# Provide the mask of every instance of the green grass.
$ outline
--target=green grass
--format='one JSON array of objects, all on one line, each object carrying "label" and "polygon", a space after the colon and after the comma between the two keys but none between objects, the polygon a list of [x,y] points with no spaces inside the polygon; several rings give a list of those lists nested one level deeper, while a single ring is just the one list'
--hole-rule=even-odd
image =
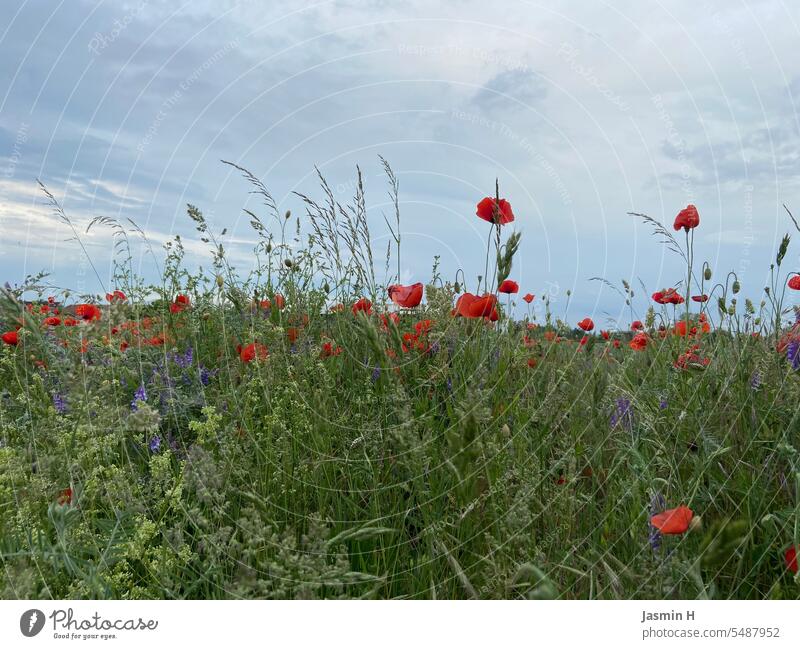
[{"label": "green grass", "polygon": [[[613,333],[607,342],[594,332],[583,346],[572,327],[548,315],[534,329],[502,312],[496,324],[450,314],[460,287],[433,274],[423,306],[401,312],[399,324],[383,328],[377,299],[372,316],[354,315],[349,307],[360,295],[382,295],[369,265],[347,273],[350,256],[314,241],[289,258],[286,227],[292,220],[276,213],[274,226],[253,225],[262,236],[260,269],[241,281],[197,209],[191,215],[215,252],[212,271],[192,273],[183,267],[181,241],[169,245],[161,285],[147,288],[121,260],[115,282],[129,298],[104,309],[101,320],[72,327],[41,325],[46,314],[25,312],[18,298],[35,283],[4,293],[1,316],[7,330],[23,316],[18,345],[0,348],[0,594],[5,598],[223,598],[361,597],[394,598],[797,598],[800,588],[784,561],[784,551],[800,540],[799,376],[775,348],[776,332],[762,324],[774,318],[767,313],[708,312],[714,331],[691,341],[710,362],[705,369],[676,370],[674,364],[689,342],[658,326],[686,315],[654,305],[645,321],[650,342],[642,352],[629,348],[630,333]],[[661,537],[658,549],[651,547],[650,514],[681,504],[690,506],[698,519],[687,534]],[[421,349],[403,350],[403,338],[421,320],[433,321]],[[258,341],[270,350],[267,359],[243,364],[236,346]],[[191,307],[173,314],[168,307],[178,292],[191,296]],[[261,309],[259,301],[285,295],[285,308]],[[321,356],[325,340],[343,348],[340,355]],[[58,504],[59,494],[71,487],[71,502]],[[131,406],[140,385],[147,399]],[[347,308],[329,312],[332,297]]]}]

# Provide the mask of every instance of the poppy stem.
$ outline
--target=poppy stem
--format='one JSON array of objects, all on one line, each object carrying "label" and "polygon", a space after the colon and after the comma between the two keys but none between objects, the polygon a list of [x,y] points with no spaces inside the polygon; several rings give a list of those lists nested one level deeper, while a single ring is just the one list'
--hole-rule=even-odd
[{"label": "poppy stem", "polygon": [[689,338],[689,329],[691,288],[692,251],[693,247],[693,231],[690,244],[690,239],[689,228],[685,228],[687,252],[687,280],[685,302],[686,304],[685,315],[686,337]]}]

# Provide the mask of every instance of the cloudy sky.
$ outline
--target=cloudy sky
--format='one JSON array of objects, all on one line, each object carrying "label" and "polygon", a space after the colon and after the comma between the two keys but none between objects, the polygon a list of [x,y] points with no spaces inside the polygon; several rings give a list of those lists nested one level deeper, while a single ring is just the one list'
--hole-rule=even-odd
[{"label": "cloudy sky", "polygon": [[[378,155],[388,158],[401,182],[404,281],[427,281],[436,254],[446,278],[462,268],[471,280],[482,271],[488,225],[475,217],[475,202],[493,191],[495,178],[514,209],[523,239],[513,274],[526,292],[549,293],[560,313],[571,289],[570,317],[592,315],[599,321],[626,319],[619,296],[590,277],[632,281],[641,314],[646,306],[639,279],[652,291],[681,281],[681,265],[629,211],[644,212],[669,224],[686,203],[697,204],[702,221],[696,237],[697,259],[708,259],[719,278],[730,269],[739,273],[745,292],[759,300],[779,238],[792,227],[781,205],[798,211],[800,59],[800,5],[786,0],[547,2],[457,0],[262,2],[251,0],[4,0],[0,41],[0,277],[13,283],[30,273],[47,269],[56,285],[97,292],[99,284],[36,187],[40,178],[81,227],[96,215],[135,220],[158,246],[180,233],[195,262],[207,257],[184,212],[187,201],[201,207],[217,229],[228,228],[228,243],[239,270],[250,270],[255,239],[242,209],[261,210],[245,182],[219,159],[234,160],[260,176],[283,209],[304,212],[294,190],[319,196],[313,168],[319,167],[341,202],[352,198],[356,164],[363,169],[376,255],[383,255],[388,241],[382,213],[390,210]],[[97,230],[85,243],[104,283],[110,278],[110,233]],[[136,262],[147,279],[155,279],[151,262],[137,253]],[[800,267],[800,232],[789,260]]]}]

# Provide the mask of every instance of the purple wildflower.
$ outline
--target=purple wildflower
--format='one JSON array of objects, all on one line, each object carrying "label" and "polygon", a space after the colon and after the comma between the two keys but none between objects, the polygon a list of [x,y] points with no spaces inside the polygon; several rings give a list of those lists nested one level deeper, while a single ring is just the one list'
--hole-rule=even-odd
[{"label": "purple wildflower", "polygon": [[156,435],[150,440],[149,448],[152,453],[158,453],[160,449],[161,443],[160,436]]},{"label": "purple wildflower", "polygon": [[61,393],[55,392],[52,396],[53,404],[55,409],[58,413],[63,415],[67,412],[68,408],[67,403],[65,398]]},{"label": "purple wildflower", "polygon": [[[653,516],[665,510],[666,508],[666,500],[659,492],[655,492],[650,503],[650,515]],[[649,542],[650,546],[655,553],[660,549],[661,543],[661,532],[650,523]]]},{"label": "purple wildflower", "polygon": [[761,386],[762,381],[760,372],[756,370],[752,375],[750,381],[750,387],[753,391],[757,391]]},{"label": "purple wildflower", "polygon": [[217,372],[217,370],[211,370],[201,365],[199,369],[199,378],[202,385],[205,386],[209,385],[211,379]]},{"label": "purple wildflower", "polygon": [[610,421],[611,429],[620,426],[626,430],[631,431],[633,424],[633,411],[631,401],[626,398],[617,398],[615,402],[615,409],[612,413]]},{"label": "purple wildflower", "polygon": [[659,405],[659,410],[663,410],[667,409],[668,405],[668,401],[667,401],[666,397],[661,397]]},{"label": "purple wildflower", "polygon": [[796,341],[792,341],[787,345],[786,352],[787,358],[791,364],[793,370],[797,370],[800,369],[800,344]]},{"label": "purple wildflower", "polygon": [[138,402],[144,402],[147,400],[147,396],[143,382],[136,391],[134,395],[133,399],[131,403],[131,410],[135,412],[138,408]]},{"label": "purple wildflower", "polygon": [[379,378],[381,374],[381,368],[376,366],[372,371],[371,380],[374,384]]},{"label": "purple wildflower", "polygon": [[172,357],[175,364],[182,369],[185,369],[191,366],[193,362],[193,348],[190,346],[183,355],[176,353]]}]

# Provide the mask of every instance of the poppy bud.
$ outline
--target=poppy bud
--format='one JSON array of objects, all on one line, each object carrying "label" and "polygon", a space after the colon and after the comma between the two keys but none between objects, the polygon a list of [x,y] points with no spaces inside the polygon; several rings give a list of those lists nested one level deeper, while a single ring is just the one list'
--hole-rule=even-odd
[{"label": "poppy bud", "polygon": [[712,277],[712,272],[710,268],[711,267],[706,267],[704,271],[704,278],[706,281],[710,281]]},{"label": "poppy bud", "polygon": [[293,262],[289,259],[285,259],[284,262],[284,264],[286,267],[291,269],[293,266]]},{"label": "poppy bud", "polygon": [[269,242],[268,242],[265,247],[265,249],[268,254],[271,253],[272,249],[272,244]]},{"label": "poppy bud", "polygon": [[739,292],[740,288],[740,284],[738,280],[735,280],[732,285],[732,290],[733,294],[737,294]]},{"label": "poppy bud", "polygon": [[216,278],[216,282],[218,287],[221,288],[223,287],[224,281],[222,276],[221,275],[217,275]]},{"label": "poppy bud", "polygon": [[461,292],[461,288],[459,282],[455,282],[454,287],[454,293],[458,294]]},{"label": "poppy bud", "polygon": [[702,517],[698,515],[694,515],[692,519],[689,524],[689,531],[694,532],[702,530]]},{"label": "poppy bud", "polygon": [[330,287],[327,281],[323,284],[323,290],[326,294],[329,293],[330,293]]},{"label": "poppy bud", "polygon": [[285,214],[285,219],[288,220],[291,216],[291,211],[289,210],[287,210]]},{"label": "poppy bud", "polygon": [[504,424],[501,430],[503,436],[508,437],[510,436],[511,432],[510,428],[507,423],[505,424]]}]

